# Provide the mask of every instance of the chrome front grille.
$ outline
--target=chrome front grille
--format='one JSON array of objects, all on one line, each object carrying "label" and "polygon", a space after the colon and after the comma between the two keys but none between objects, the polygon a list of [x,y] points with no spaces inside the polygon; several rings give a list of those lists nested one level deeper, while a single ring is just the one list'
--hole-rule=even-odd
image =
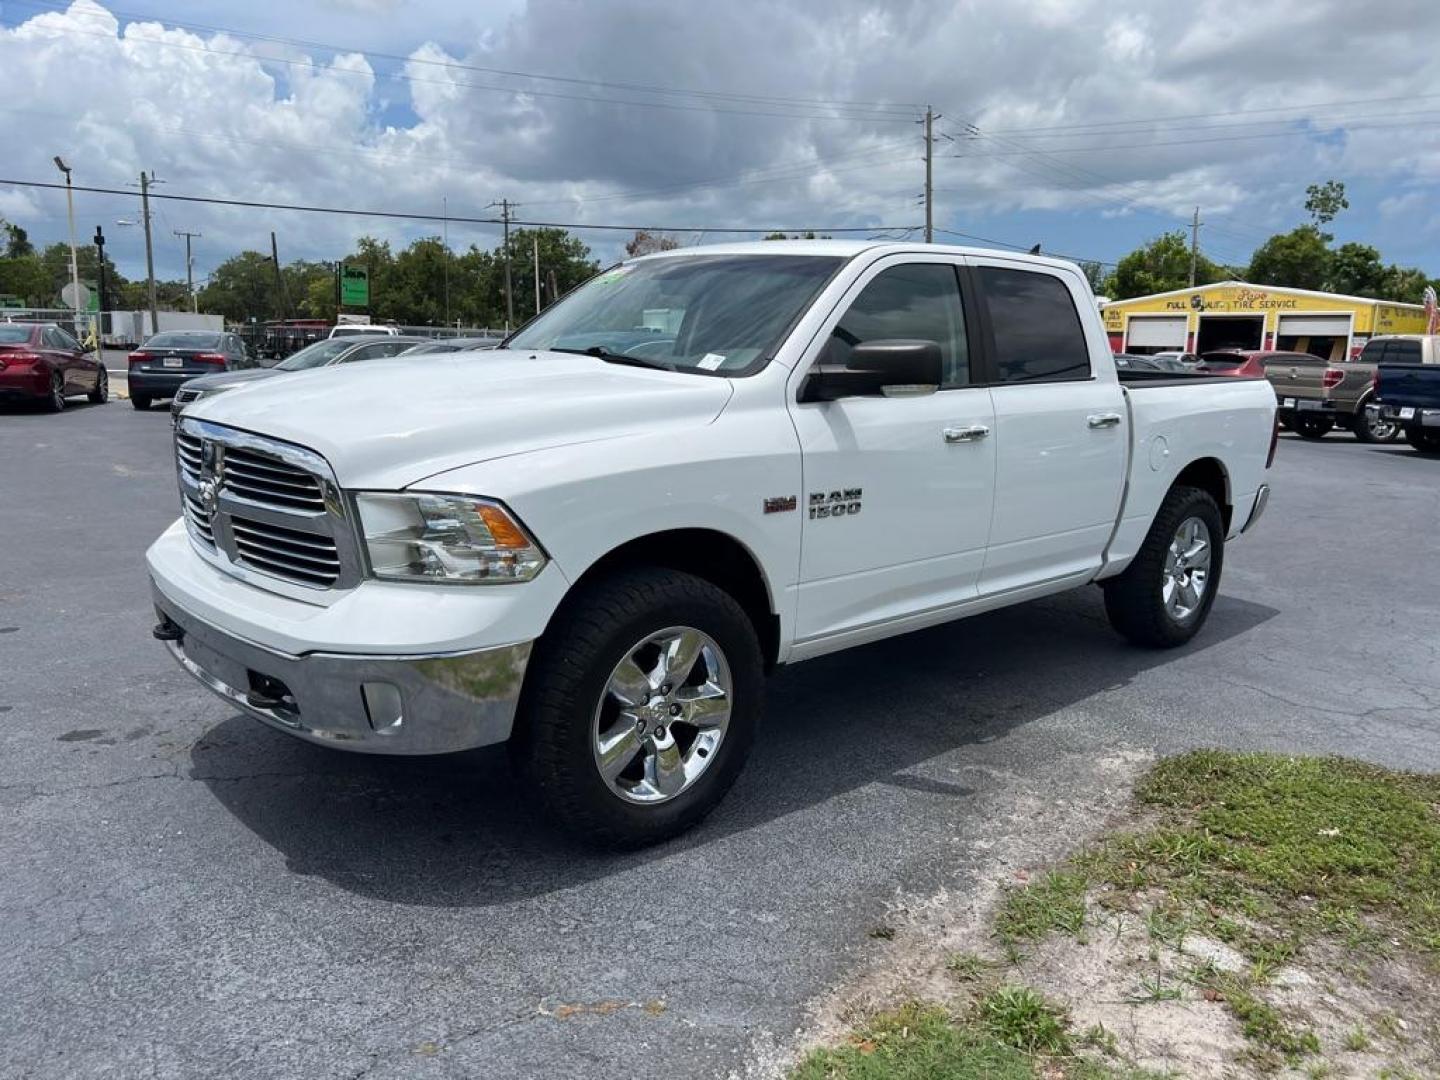
[{"label": "chrome front grille", "polygon": [[321,480],[309,473],[280,461],[271,456],[229,446],[223,452],[225,488],[236,495],[256,502],[288,509],[322,511],[326,508]]},{"label": "chrome front grille", "polygon": [[361,564],[354,531],[328,463],[316,453],[302,447],[182,416],[176,424],[175,449],[183,515],[193,543],[223,569],[247,580],[254,573],[312,590],[351,587],[361,578]]},{"label": "chrome front grille", "polygon": [[269,524],[233,514],[230,519],[239,561],[262,570],[322,587],[333,587],[342,568],[334,539]]}]

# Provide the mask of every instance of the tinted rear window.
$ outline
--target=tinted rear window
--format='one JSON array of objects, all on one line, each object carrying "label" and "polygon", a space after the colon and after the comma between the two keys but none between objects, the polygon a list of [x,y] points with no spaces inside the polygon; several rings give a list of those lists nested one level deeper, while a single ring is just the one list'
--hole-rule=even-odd
[{"label": "tinted rear window", "polygon": [[29,325],[13,324],[0,324],[0,344],[10,344],[27,343],[30,339],[32,329]]},{"label": "tinted rear window", "polygon": [[1409,363],[1422,363],[1422,357],[1421,342],[1417,340],[1391,340],[1388,345],[1385,355],[1386,362]]},{"label": "tinted rear window", "polygon": [[217,333],[197,332],[161,332],[143,343],[145,348],[191,349],[213,349],[219,347],[221,335]]},{"label": "tinted rear window", "polygon": [[1089,378],[1090,362],[1083,327],[1068,289],[1060,279],[1050,274],[985,266],[978,269],[992,326],[998,380],[1008,383],[1031,382]]}]

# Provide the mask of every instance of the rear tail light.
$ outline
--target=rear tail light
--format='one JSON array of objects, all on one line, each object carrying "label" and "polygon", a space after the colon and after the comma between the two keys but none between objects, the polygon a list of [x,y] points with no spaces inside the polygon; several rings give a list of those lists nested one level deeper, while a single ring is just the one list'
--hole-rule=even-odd
[{"label": "rear tail light", "polygon": [[192,358],[197,362],[209,364],[218,364],[223,365],[226,361],[226,356],[221,353],[208,353],[198,353]]},{"label": "rear tail light", "polygon": [[1332,368],[1327,370],[1323,373],[1322,380],[1322,386],[1326,389],[1331,389],[1339,385],[1345,379],[1345,374],[1341,369]]},{"label": "rear tail light", "polygon": [[133,364],[146,361],[152,358],[151,354],[140,349],[129,354],[128,359],[129,363]]},{"label": "rear tail light", "polygon": [[0,356],[0,370],[4,369],[9,363],[20,364],[31,364],[40,362],[44,359],[40,354],[24,351],[9,351]]},{"label": "rear tail light", "polygon": [[1266,466],[1266,470],[1272,466],[1276,456],[1278,445],[1278,437],[1280,428],[1278,414],[1273,419],[1272,430],[1272,436],[1267,457]]},{"label": "rear tail light", "polygon": [[1381,370],[1377,367],[1372,378],[1372,389],[1375,397],[1378,401],[1380,395],[1381,375]]}]

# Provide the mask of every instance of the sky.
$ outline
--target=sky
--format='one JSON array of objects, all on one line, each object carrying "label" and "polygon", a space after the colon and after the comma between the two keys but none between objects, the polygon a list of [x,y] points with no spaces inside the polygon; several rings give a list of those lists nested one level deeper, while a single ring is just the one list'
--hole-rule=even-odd
[{"label": "sky", "polygon": [[[150,170],[159,193],[466,218],[492,218],[505,198],[523,221],[667,228],[685,244],[746,238],[727,229],[859,229],[838,235],[916,237],[923,222],[923,112],[937,112],[934,175],[936,240],[1027,247],[1110,263],[1149,238],[1187,225],[1199,206],[1201,250],[1218,262],[1243,265],[1264,237],[1304,222],[1305,186],[1331,178],[1345,181],[1351,206],[1330,226],[1338,240],[1374,244],[1386,260],[1440,271],[1440,9],[1430,0],[1157,4],[1143,0],[724,0],[230,0],[0,1],[0,179],[57,182],[54,154],[67,160],[77,185],[125,188]],[[339,258],[365,233],[399,244],[443,232],[457,249],[498,243],[499,226],[155,201],[156,275],[184,278],[183,230],[202,234],[194,242],[197,280],[239,249],[267,250],[274,230],[282,260]],[[76,194],[77,234],[85,241],[103,225],[112,258],[129,278],[144,277],[143,254],[135,195]],[[25,227],[39,244],[66,238],[64,193],[0,182],[0,216]],[[576,228],[602,262],[617,258],[628,232]]]}]

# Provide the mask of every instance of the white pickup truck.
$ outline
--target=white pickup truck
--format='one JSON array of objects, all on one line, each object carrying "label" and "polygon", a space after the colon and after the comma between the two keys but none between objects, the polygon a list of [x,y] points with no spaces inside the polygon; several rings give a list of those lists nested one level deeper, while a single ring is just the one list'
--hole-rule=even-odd
[{"label": "white pickup truck", "polygon": [[1178,646],[1202,627],[1219,586],[1226,541],[1251,528],[1264,510],[1275,443],[1275,395],[1265,380],[1117,372],[1091,292],[1075,266],[1051,259],[941,246],[814,241],[683,249],[628,261],[600,274],[490,352],[402,358],[295,374],[200,401],[179,419],[174,442],[183,515],[147,552],[161,640],[190,674],[243,711],[283,731],[334,748],[397,754],[440,753],[508,741],[529,789],[562,825],[592,841],[621,846],[652,842],[692,825],[724,796],[756,738],[768,669],[1087,584],[1101,584],[1113,626],[1140,646]]}]

